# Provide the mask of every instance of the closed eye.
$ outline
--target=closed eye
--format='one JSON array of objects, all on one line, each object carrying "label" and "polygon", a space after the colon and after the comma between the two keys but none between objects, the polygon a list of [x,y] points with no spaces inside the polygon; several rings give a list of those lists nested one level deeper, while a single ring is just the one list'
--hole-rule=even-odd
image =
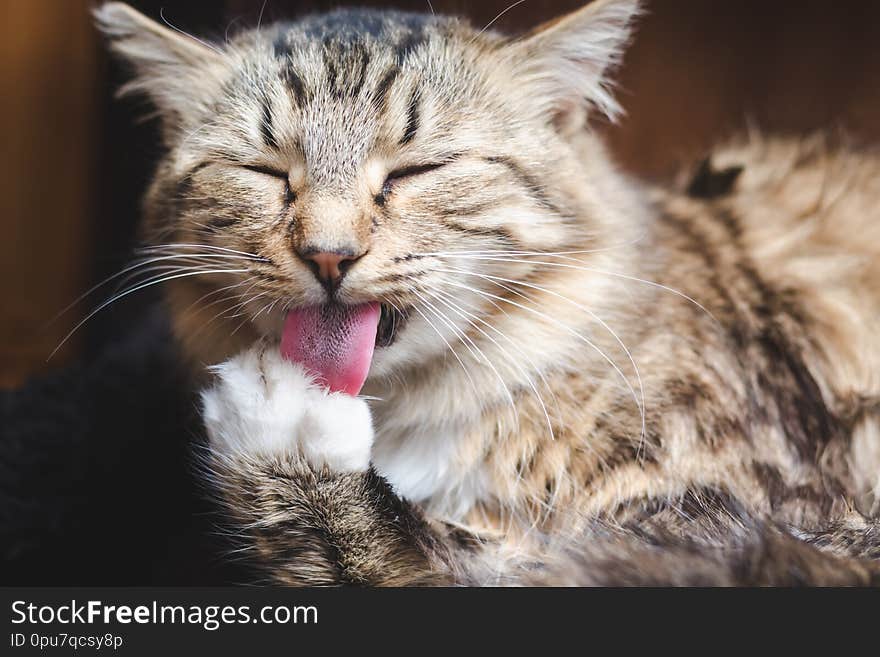
[{"label": "closed eye", "polygon": [[260,165],[241,165],[246,169],[264,175],[273,177],[283,181],[285,185],[284,196],[285,203],[289,204],[296,200],[296,194],[292,189],[290,185],[290,180],[288,172]]},{"label": "closed eye", "polygon": [[282,179],[286,181],[288,180],[288,172],[278,169],[272,169],[274,168],[258,165],[241,165],[246,169],[260,174],[274,177]]},{"label": "closed eye", "polygon": [[407,179],[415,177],[438,169],[450,163],[449,161],[410,166],[397,169],[387,174],[381,190],[375,197],[375,202],[381,206],[385,204],[387,198],[395,184]]},{"label": "closed eye", "polygon": [[386,176],[385,185],[416,176],[435,170],[447,164],[447,162],[441,162],[437,163],[431,163],[406,167],[392,171]]}]

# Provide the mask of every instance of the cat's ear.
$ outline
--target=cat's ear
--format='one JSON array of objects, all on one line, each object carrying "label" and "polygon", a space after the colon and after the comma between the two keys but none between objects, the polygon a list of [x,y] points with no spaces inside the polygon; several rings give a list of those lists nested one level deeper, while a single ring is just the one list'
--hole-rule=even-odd
[{"label": "cat's ear", "polygon": [[640,9],[640,0],[596,0],[582,8],[562,17],[539,26],[513,44],[517,58],[517,67],[524,90],[537,102],[539,110],[546,113],[561,130],[580,127],[590,109],[597,111],[614,121],[623,111],[612,94],[609,72],[620,60],[631,35],[633,21]]},{"label": "cat's ear", "polygon": [[120,89],[120,94],[137,93],[145,95],[153,102],[164,119],[179,124],[186,123],[186,119],[208,103],[223,69],[224,55],[220,49],[151,20],[128,5],[120,2],[108,2],[93,11],[98,28],[106,35],[112,50],[130,65],[134,73],[133,78]]}]

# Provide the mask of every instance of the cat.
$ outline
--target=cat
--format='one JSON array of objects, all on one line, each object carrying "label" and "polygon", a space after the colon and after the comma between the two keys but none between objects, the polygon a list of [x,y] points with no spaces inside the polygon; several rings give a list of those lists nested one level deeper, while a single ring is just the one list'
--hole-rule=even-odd
[{"label": "cat", "polygon": [[[163,284],[177,339],[201,382],[206,445],[201,465],[245,560],[260,578],[291,585],[831,585],[880,583],[880,338],[880,158],[824,137],[794,140],[752,134],[713,151],[685,185],[654,187],[618,171],[590,120],[620,116],[611,81],[641,9],[637,0],[597,0],[515,38],[439,15],[348,8],[246,31],[214,44],[158,24],[121,3],[103,4],[94,13],[112,48],[133,70],[122,92],[144,95],[157,108],[165,151],[144,201],[144,273]],[[327,380],[295,355],[310,349],[370,365],[360,396],[327,390]],[[284,347],[291,325],[311,320],[317,344]],[[369,345],[350,332],[370,328]]]}]

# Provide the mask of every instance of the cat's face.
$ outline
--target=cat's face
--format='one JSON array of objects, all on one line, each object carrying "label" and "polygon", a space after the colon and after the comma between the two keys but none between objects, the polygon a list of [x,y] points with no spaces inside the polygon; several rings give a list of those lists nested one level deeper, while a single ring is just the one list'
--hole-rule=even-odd
[{"label": "cat's face", "polygon": [[590,104],[610,113],[616,108],[602,85],[602,72],[615,57],[636,3],[606,0],[522,40],[508,40],[453,19],[390,12],[344,11],[246,32],[229,43],[209,46],[163,29],[124,6],[111,4],[98,11],[99,21],[138,73],[130,87],[148,94],[159,108],[168,151],[147,199],[146,238],[173,279],[168,284],[179,335],[199,359],[210,362],[258,336],[279,338],[287,311],[311,305],[381,303],[381,313],[371,374],[383,376],[402,366],[418,365],[447,352],[454,342],[467,347],[467,336],[511,289],[511,282],[529,280],[531,254],[591,248],[601,223],[584,218],[596,204],[578,152],[569,144]]}]

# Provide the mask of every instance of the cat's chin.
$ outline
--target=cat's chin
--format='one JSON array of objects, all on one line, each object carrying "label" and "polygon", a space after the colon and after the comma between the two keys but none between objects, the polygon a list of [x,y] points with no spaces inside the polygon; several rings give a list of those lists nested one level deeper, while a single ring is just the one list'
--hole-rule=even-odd
[{"label": "cat's chin", "polygon": [[[186,360],[198,374],[207,366],[225,361],[262,340],[272,343],[280,343],[287,313],[280,302],[272,309],[254,313],[246,319],[239,315],[232,317],[219,316],[215,308],[194,304],[205,291],[194,285],[168,285],[166,291],[171,313],[174,334]],[[385,376],[402,365],[411,365],[417,358],[410,340],[402,339],[411,314],[410,307],[381,303],[373,359],[368,378]]]}]

